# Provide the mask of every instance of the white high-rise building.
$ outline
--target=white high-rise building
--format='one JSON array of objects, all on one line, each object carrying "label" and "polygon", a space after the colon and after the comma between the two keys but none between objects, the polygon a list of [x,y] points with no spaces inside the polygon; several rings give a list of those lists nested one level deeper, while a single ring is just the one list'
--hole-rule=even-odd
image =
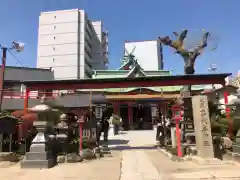
[{"label": "white high-rise building", "polygon": [[93,22],[89,20],[85,11],[83,10],[74,9],[72,10],[67,10],[47,12],[42,12],[39,18],[38,50],[37,65],[38,68],[50,68],[53,70],[55,79],[75,79],[92,78],[93,70],[106,69],[108,61],[108,33],[103,31],[103,25],[101,21]]},{"label": "white high-rise building", "polygon": [[143,69],[148,71],[161,70],[163,69],[163,58],[162,47],[161,43],[157,40],[152,40],[148,41],[125,41],[125,55],[127,55],[127,53],[131,53],[137,58],[138,62]]}]

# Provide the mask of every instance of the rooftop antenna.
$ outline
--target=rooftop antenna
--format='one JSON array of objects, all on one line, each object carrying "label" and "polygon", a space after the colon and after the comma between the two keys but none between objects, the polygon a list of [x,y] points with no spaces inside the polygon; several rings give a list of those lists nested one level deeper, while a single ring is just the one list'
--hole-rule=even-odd
[{"label": "rooftop antenna", "polygon": [[[208,69],[209,72],[215,73],[218,69],[216,64],[211,63],[209,68]],[[214,91],[215,87],[214,84],[212,84],[212,88]]]}]

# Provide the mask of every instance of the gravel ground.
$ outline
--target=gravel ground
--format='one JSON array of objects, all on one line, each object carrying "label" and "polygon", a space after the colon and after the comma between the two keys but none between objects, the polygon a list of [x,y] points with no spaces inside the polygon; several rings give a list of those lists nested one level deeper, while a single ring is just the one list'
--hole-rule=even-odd
[{"label": "gravel ground", "polygon": [[112,153],[112,157],[106,157],[90,161],[85,161],[81,163],[72,163],[74,164],[67,163],[61,164],[53,168],[49,169],[38,170],[32,169],[20,169],[19,163],[17,164],[6,165],[5,167],[0,164],[0,180],[25,180],[29,179],[40,180],[118,180],[120,175],[121,153],[116,151]]},{"label": "gravel ground", "polygon": [[123,132],[117,136],[111,137],[109,142],[112,149],[112,156],[90,161],[86,161],[79,163],[67,163],[61,164],[53,168],[40,170],[34,169],[21,169],[19,163],[0,162],[0,180],[25,180],[29,179],[38,180],[120,180],[135,180],[133,179],[148,180],[193,180],[204,178],[228,180],[233,179],[240,179],[239,166],[235,165],[202,165],[189,161],[179,162],[173,161],[158,149],[154,148],[155,139],[154,141],[155,131],[153,130],[151,131],[135,131]]}]

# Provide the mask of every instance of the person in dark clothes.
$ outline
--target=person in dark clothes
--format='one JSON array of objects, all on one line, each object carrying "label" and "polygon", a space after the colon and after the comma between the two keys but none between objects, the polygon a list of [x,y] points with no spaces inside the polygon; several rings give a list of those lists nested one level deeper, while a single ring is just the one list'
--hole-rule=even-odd
[{"label": "person in dark clothes", "polygon": [[106,116],[106,112],[104,110],[102,117],[101,122],[102,120],[103,128],[102,126],[102,131],[104,134],[104,142],[107,142],[108,141],[108,137],[109,125],[108,119],[110,119]]},{"label": "person in dark clothes", "polygon": [[144,128],[143,127],[144,122],[143,118],[140,118],[139,121],[139,128],[140,130]]},{"label": "person in dark clothes", "polygon": [[164,128],[163,128],[161,120],[158,120],[157,125],[156,140],[158,143],[159,141],[161,145],[162,144],[164,139]]},{"label": "person in dark clothes", "polygon": [[104,143],[107,143],[108,141],[108,136],[109,126],[108,117],[106,115],[105,111],[103,111],[102,117],[100,121],[97,124],[97,145],[99,146],[101,134],[103,131],[104,135]]}]

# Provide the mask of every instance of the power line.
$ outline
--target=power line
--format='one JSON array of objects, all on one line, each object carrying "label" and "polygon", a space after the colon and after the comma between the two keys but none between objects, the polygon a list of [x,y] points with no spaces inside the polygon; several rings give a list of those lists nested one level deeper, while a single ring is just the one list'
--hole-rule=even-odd
[{"label": "power line", "polygon": [[20,64],[23,68],[24,66],[20,61],[13,53],[9,48],[8,51],[17,62],[19,64]]}]

